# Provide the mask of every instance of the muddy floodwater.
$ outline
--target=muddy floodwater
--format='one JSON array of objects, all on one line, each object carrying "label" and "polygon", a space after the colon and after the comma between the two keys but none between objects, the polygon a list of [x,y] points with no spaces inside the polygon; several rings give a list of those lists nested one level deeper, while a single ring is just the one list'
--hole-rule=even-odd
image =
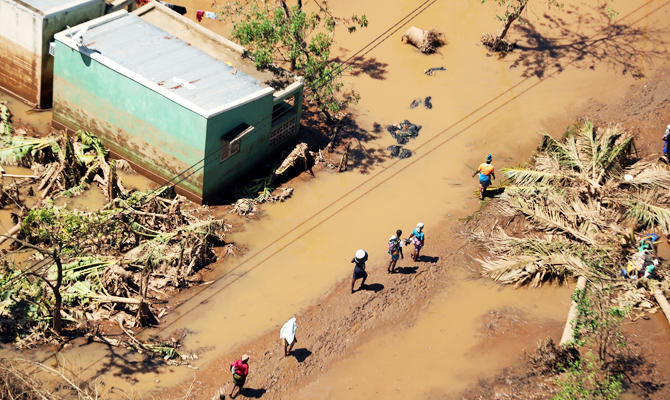
[{"label": "muddy floodwater", "polygon": [[[298,185],[291,200],[268,207],[263,218],[249,222],[231,238],[249,248],[240,258],[230,258],[216,265],[220,278],[206,287],[187,291],[179,307],[169,313],[160,328],[143,333],[167,335],[187,328],[186,349],[203,349],[194,367],[204,367],[222,353],[279,325],[351,275],[350,259],[357,248],[368,249],[370,274],[383,273],[388,236],[399,227],[409,233],[419,220],[425,223],[426,245],[423,253],[431,256],[431,232],[438,232],[445,221],[467,216],[479,208],[472,171],[491,152],[496,168],[520,164],[537,146],[539,130],[559,136],[589,103],[618,103],[631,85],[652,74],[666,59],[670,22],[670,3],[661,0],[615,2],[619,14],[614,24],[590,2],[566,1],[563,9],[547,11],[542,2],[531,2],[527,24],[510,32],[520,48],[502,60],[488,54],[478,41],[481,34],[499,29],[494,10],[478,1],[366,1],[341,0],[330,4],[335,15],[367,14],[369,27],[353,34],[340,33],[337,51],[343,61],[423,3],[413,18],[355,59],[344,80],[362,96],[353,110],[358,139],[353,141],[349,172],[341,174],[323,173]],[[569,307],[569,288],[546,287],[540,290],[501,289],[494,285],[455,274],[452,282],[412,324],[369,339],[355,354],[345,356],[321,377],[305,386],[295,398],[423,398],[455,392],[517,359],[520,349],[534,346],[536,338],[560,335],[560,325]],[[145,395],[193,378],[193,369],[150,366],[134,362],[133,356],[101,345],[77,343],[71,350],[60,352],[58,360],[86,376],[103,378],[120,399],[130,392]],[[499,309],[516,310],[522,320],[532,320],[546,329],[521,333],[522,341],[496,346],[482,332],[482,318]],[[411,25],[443,31],[448,43],[435,54],[426,56],[400,41],[401,33]],[[406,146],[414,155],[404,160],[390,159],[386,147],[394,143],[384,127],[406,119],[423,126],[418,137]],[[425,370],[419,379],[406,372],[405,363],[410,358]],[[430,96],[432,107],[409,108],[412,101]],[[209,1],[183,1],[184,6],[211,9]],[[54,365],[54,355],[41,350],[33,355]],[[224,25],[207,19],[204,24],[225,34]],[[444,66],[445,70],[427,77],[425,69]],[[366,372],[353,377],[352,370]]]},{"label": "muddy floodwater", "polygon": [[297,393],[294,399],[413,399],[442,398],[449,394],[457,394],[478,380],[487,378],[499,369],[518,359],[522,350],[539,338],[550,336],[557,342],[560,337],[565,315],[570,303],[570,289],[566,287],[546,287],[542,290],[501,288],[494,285],[469,280],[455,268],[454,281],[442,294],[437,296],[413,325],[405,329],[393,329],[376,337],[358,348],[355,353],[336,363],[323,375]]}]

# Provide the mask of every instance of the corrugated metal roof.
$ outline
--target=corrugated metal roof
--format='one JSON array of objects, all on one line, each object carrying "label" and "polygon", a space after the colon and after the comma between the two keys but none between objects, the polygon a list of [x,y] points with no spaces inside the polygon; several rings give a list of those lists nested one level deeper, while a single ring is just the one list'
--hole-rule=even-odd
[{"label": "corrugated metal roof", "polygon": [[[205,110],[212,110],[267,88],[260,81],[210,56],[204,52],[133,14],[125,15],[89,29],[83,34],[83,43],[91,50],[125,68]],[[189,83],[180,85],[181,80]]]},{"label": "corrugated metal roof", "polygon": [[71,1],[63,0],[20,0],[17,2],[25,4],[33,8],[42,12],[42,14],[47,14],[54,10],[61,9],[65,10],[81,4],[92,3],[101,3],[105,0],[69,0]]}]

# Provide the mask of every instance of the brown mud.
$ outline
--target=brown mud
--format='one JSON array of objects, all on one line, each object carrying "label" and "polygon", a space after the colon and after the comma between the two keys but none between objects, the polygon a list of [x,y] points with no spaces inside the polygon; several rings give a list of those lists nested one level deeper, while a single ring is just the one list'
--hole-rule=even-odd
[{"label": "brown mud", "polygon": [[[569,1],[562,10],[547,11],[542,5],[528,10],[529,23],[510,32],[521,48],[500,61],[478,44],[481,33],[498,29],[493,9],[476,2],[433,2],[410,24],[444,31],[448,44],[429,57],[399,41],[403,29],[355,60],[345,79],[361,93],[361,102],[354,108],[353,124],[341,135],[351,146],[349,173],[298,176],[292,200],[265,208],[263,218],[249,221],[232,239],[247,246],[247,253],[216,265],[213,284],[176,296],[168,317],[159,329],[143,333],[167,335],[188,328],[185,346],[200,353],[197,369],[169,368],[144,362],[133,354],[90,343],[74,343],[72,349],[58,353],[43,351],[32,354],[50,364],[63,363],[86,376],[106,380],[109,397],[137,396],[167,398],[210,398],[214,389],[228,380],[227,363],[248,350],[252,356],[248,398],[440,398],[455,395],[518,359],[522,348],[532,348],[542,336],[558,336],[569,304],[569,288],[545,288],[534,291],[504,289],[471,277],[464,267],[467,260],[453,236],[458,219],[478,209],[472,170],[488,152],[493,152],[496,168],[522,163],[536,147],[539,129],[557,136],[578,117],[597,106],[604,110],[624,102],[626,92],[662,77],[667,56],[669,3],[656,0],[618,3],[620,15],[614,24],[589,2]],[[331,4],[334,14],[365,13],[371,22],[368,29],[349,36],[340,35],[340,61],[418,6],[411,1],[356,3],[348,0]],[[419,219],[426,223],[427,241],[425,255],[438,258],[435,263],[419,262],[415,273],[386,276],[385,239],[401,226],[406,236]],[[390,160],[386,147],[394,142],[383,127],[406,119],[424,126],[418,137],[407,146],[415,155],[406,160]],[[369,283],[383,285],[382,289],[348,295],[352,253],[361,246],[371,253]],[[299,329],[296,356],[283,360],[277,331],[283,322],[297,313]],[[425,380],[404,372],[409,358],[428,371]],[[433,109],[408,107],[413,99],[432,96]],[[665,122],[649,119],[647,130],[660,138]],[[441,65],[447,69],[426,77],[424,70]],[[484,333],[497,326],[506,333],[489,337]],[[206,20],[203,25],[221,30],[217,22]],[[209,10],[210,0],[196,5]]]}]

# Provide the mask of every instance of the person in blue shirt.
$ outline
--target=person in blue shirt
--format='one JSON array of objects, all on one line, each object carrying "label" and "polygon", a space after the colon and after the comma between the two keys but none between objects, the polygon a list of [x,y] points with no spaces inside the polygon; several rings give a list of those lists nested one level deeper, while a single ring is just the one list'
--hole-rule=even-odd
[{"label": "person in blue shirt", "polygon": [[422,230],[424,226],[423,222],[419,222],[408,239],[406,240],[411,241],[414,246],[414,251],[411,256],[414,261],[418,261],[421,248],[425,245],[425,235]]},{"label": "person in blue shirt", "polygon": [[669,124],[666,128],[665,133],[662,140],[664,141],[663,154],[664,157],[666,162],[670,162],[670,126]]}]

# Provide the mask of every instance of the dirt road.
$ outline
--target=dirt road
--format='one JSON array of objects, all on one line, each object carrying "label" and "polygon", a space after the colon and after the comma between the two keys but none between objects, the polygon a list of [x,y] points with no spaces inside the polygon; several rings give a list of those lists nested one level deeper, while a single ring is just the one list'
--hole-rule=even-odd
[{"label": "dirt road", "polygon": [[[168,335],[179,329],[189,329],[186,346],[203,351],[196,365],[208,374],[227,355],[255,338],[276,335],[275,329],[291,316],[308,308],[333,289],[339,293],[352,272],[348,261],[356,248],[366,248],[371,254],[369,265],[378,270],[386,260],[385,241],[398,226],[407,231],[419,221],[426,223],[427,238],[426,255],[441,257],[440,250],[450,248],[430,238],[439,237],[450,220],[468,215],[477,209],[471,170],[491,151],[496,167],[519,163],[529,155],[537,142],[536,132],[543,129],[557,136],[588,103],[617,104],[630,86],[646,75],[652,76],[657,64],[665,60],[669,9],[667,1],[654,0],[621,3],[618,23],[611,25],[601,11],[588,3],[568,2],[563,10],[548,12],[542,7],[529,9],[529,24],[514,31],[522,50],[502,60],[489,56],[477,42],[481,33],[498,29],[493,10],[481,5],[479,1],[461,2],[436,1],[409,24],[444,30],[449,45],[429,57],[400,42],[401,30],[358,60],[347,79],[363,97],[354,112],[358,125],[353,133],[352,172],[336,175],[325,174],[298,186],[291,201],[268,208],[265,218],[250,223],[232,239],[249,245],[247,254],[217,266],[222,278],[199,293],[188,291],[188,299],[164,321],[160,330],[145,333]],[[137,362],[132,354],[86,343],[61,354],[59,358],[90,376],[102,376],[119,397],[130,391],[147,395],[192,379],[194,371],[184,368],[170,369]],[[341,39],[343,59],[416,6],[408,0],[392,4],[378,0],[363,3],[346,0],[333,5],[335,13],[364,12],[371,21],[369,29]],[[415,154],[407,160],[389,159],[386,147],[393,143],[383,127],[407,119],[423,125],[419,137],[407,146]],[[464,337],[476,335],[480,327],[473,319],[462,320],[463,326],[453,326],[449,318],[426,317],[437,324],[435,331],[458,329]],[[395,277],[385,279],[380,293],[362,293],[355,300],[391,296]],[[377,322],[368,317],[352,337],[359,344]],[[433,108],[408,108],[413,99],[431,96]],[[484,306],[474,309],[466,302],[459,310],[465,315],[482,315],[488,311]],[[417,332],[399,330],[400,340],[382,339],[381,344],[403,343],[402,337],[417,338]],[[425,68],[445,65],[447,70],[430,77],[422,73]],[[477,375],[454,375],[451,379],[463,384]],[[364,390],[361,381],[352,383],[356,393],[374,395]],[[322,389],[316,384],[301,394],[307,397]],[[341,385],[325,384],[334,398]],[[471,291],[484,290],[485,283],[474,282]],[[475,363],[476,357],[460,357],[460,363]],[[449,360],[451,347],[437,347]],[[525,310],[530,320],[544,317]],[[353,330],[349,320],[339,328]],[[428,358],[432,351],[423,347],[423,356]],[[501,305],[515,302],[502,296]],[[345,295],[343,302],[355,301]],[[446,261],[441,268],[452,268]]]}]

